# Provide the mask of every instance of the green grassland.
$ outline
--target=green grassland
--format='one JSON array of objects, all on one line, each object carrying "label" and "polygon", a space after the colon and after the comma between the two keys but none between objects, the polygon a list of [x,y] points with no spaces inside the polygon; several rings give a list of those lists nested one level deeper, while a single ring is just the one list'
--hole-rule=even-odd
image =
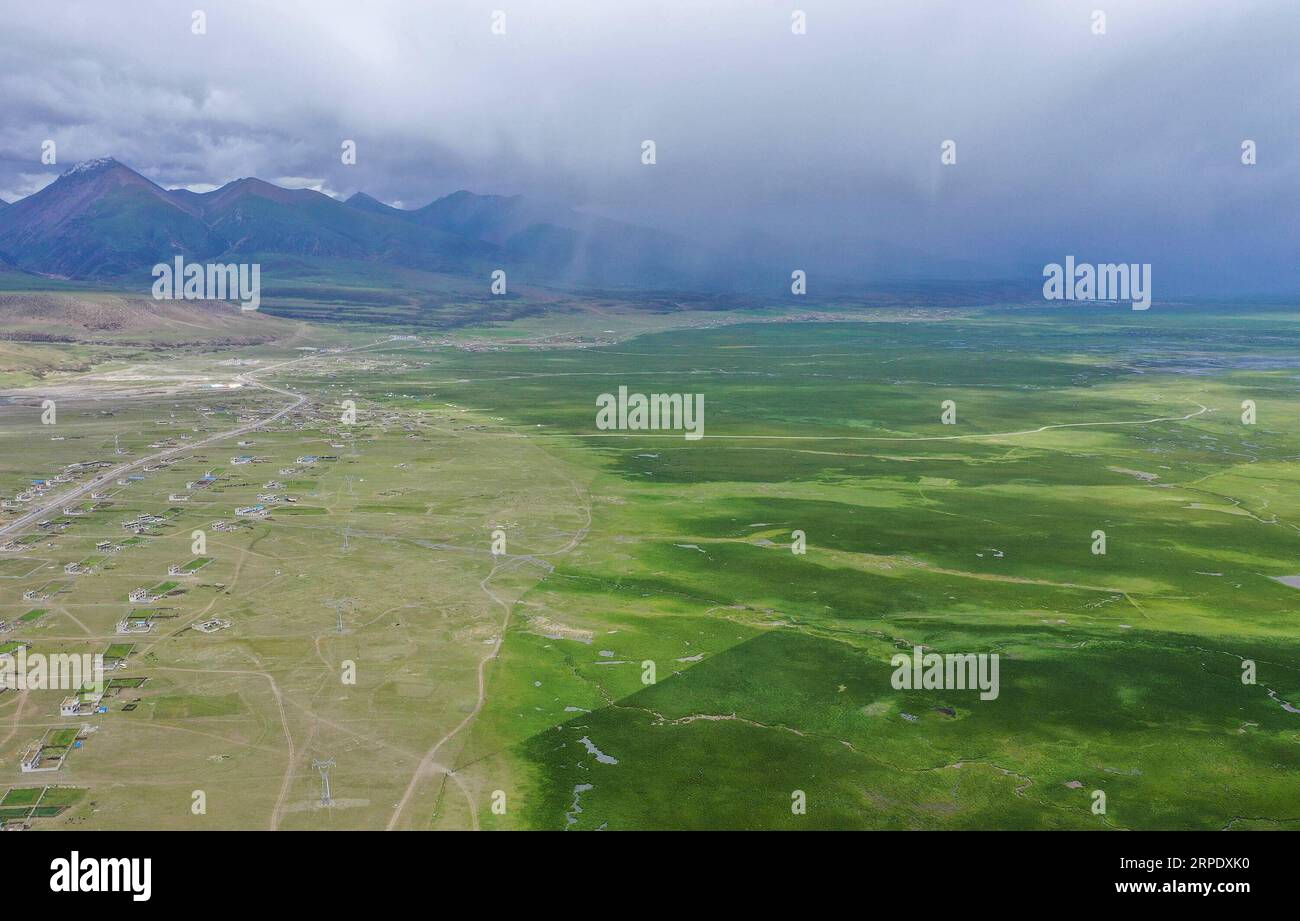
[{"label": "green grassland", "polygon": [[[1201,310],[1187,315],[1007,314],[948,324],[748,326],[650,336],[581,354],[536,351],[466,355],[431,368],[435,393],[420,393],[420,375],[387,386],[473,410],[602,471],[593,485],[594,525],[587,541],[530,594],[506,644],[465,761],[517,777],[516,810],[485,819],[495,827],[1207,828],[1298,825],[1297,717],[1279,702],[1300,699],[1299,592],[1273,580],[1300,571],[1294,459],[1300,452],[1295,315],[1279,311],[1228,317]],[[594,430],[594,396],[624,383],[631,391],[705,393],[707,438],[690,444],[678,434],[607,438]],[[895,692],[888,657],[917,643],[945,652],[997,652],[1003,657],[1001,697],[982,702],[974,692]],[[1258,662],[1258,684],[1240,682],[1242,657]],[[957,426],[940,424],[942,400],[958,403]],[[1256,400],[1260,422],[1242,425],[1240,402]],[[791,815],[791,791],[806,791],[808,815]],[[807,532],[807,555],[788,552],[794,529]],[[1105,556],[1090,553],[1095,528],[1109,535]],[[640,682],[642,661],[657,662],[657,684]],[[1092,790],[1107,792],[1107,813],[1092,814]],[[619,763],[595,760],[582,738]]]},{"label": "green grassland", "polygon": [[[308,397],[306,405],[271,427],[180,455],[173,464],[110,491],[107,504],[26,546],[0,580],[0,620],[13,623],[34,606],[21,593],[59,579],[66,588],[7,636],[48,654],[135,645],[117,683],[54,781],[91,791],[54,820],[92,827],[237,828],[1295,828],[1300,827],[1300,704],[1300,591],[1276,580],[1300,573],[1299,315],[1287,309],[1001,310],[792,323],[774,311],[721,319],[559,314],[553,327],[534,314],[444,340],[352,338],[365,349],[311,353],[267,346],[134,364],[94,396],[68,390],[54,433],[39,425],[39,390],[0,411],[0,438],[25,448],[0,457],[0,495],[85,459],[148,455],[159,439],[200,439],[287,404],[283,391],[206,389],[250,365],[295,361],[261,380]],[[704,393],[706,438],[596,431],[595,398],[620,386],[646,393]],[[894,689],[890,656],[919,644],[938,652],[999,654],[1001,693]],[[19,784],[18,755],[60,721],[57,691],[0,694],[0,779]],[[133,589],[163,584],[170,564],[211,559],[138,617],[157,614],[149,634],[115,636]],[[235,526],[234,510],[267,490],[298,499]],[[315,760],[330,758],[334,805],[322,808]],[[177,504],[166,498],[210,470],[220,479]],[[143,513],[166,518],[136,538],[121,523]],[[95,557],[96,572],[63,578],[64,564]],[[214,616],[231,624],[213,634],[188,629]],[[1256,402],[1257,424],[1241,423],[1242,400]],[[956,402],[957,424],[941,423],[942,401]],[[1242,659],[1256,663],[1257,683],[1242,684]],[[356,424],[339,423],[346,399],[358,407]],[[793,531],[806,533],[807,553],[791,553]],[[1106,554],[1090,550],[1097,529],[1107,532]],[[191,811],[194,790],[206,793],[207,813]]]}]

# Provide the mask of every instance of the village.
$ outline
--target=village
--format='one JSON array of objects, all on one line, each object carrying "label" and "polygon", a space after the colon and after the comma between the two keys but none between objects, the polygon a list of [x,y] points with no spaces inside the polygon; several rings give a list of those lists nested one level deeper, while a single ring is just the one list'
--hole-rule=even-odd
[{"label": "village", "polygon": [[[156,492],[147,485],[176,468],[190,469],[205,462],[202,454],[169,456],[91,489],[89,497],[53,507],[47,516],[36,520],[28,533],[18,532],[0,542],[0,559],[8,559],[3,575],[24,571],[30,584],[21,589],[21,602],[39,606],[0,621],[0,663],[26,657],[64,597],[96,595],[95,581],[125,565],[117,561],[145,551],[152,543],[178,531],[194,496],[204,496],[203,508],[222,509],[229,518],[215,517],[203,526],[217,534],[232,534],[240,528],[229,519],[269,521],[271,507],[299,501],[274,480],[259,484],[243,483],[234,476],[234,469],[266,462],[267,458],[241,454],[231,459],[231,474],[209,466],[184,481],[183,488],[171,488],[154,508],[140,508],[136,492]],[[60,720],[73,721],[73,726],[52,726],[25,747],[17,762],[23,774],[58,773],[78,750],[91,742],[101,727],[95,721],[115,709],[130,713],[138,708],[148,677],[119,676],[132,660],[133,642],[110,643],[102,652],[103,668],[111,675],[99,685],[72,688],[60,698],[54,711]],[[112,458],[78,459],[47,475],[37,476],[0,498],[0,528],[81,484],[90,483],[136,454],[180,448],[202,430],[196,426],[193,432],[160,439],[154,436],[132,448],[115,434]],[[215,558],[200,554],[170,562],[157,580],[133,587],[119,597],[128,607],[112,627],[123,638],[155,634],[162,624],[175,623],[182,612],[176,606]],[[237,412],[239,420],[257,421],[246,409],[200,404],[195,409],[199,417],[219,424],[219,416]],[[189,626],[199,636],[211,636],[232,626],[230,619],[212,615]],[[223,487],[252,489],[257,502],[244,504],[220,498]],[[91,554],[77,552],[81,532],[116,527],[117,535],[94,535]],[[10,829],[25,827],[0,801],[0,822]],[[40,559],[68,551],[76,558],[42,564]],[[310,423],[297,419],[285,429],[303,431]],[[56,565],[61,578],[50,579],[41,574]],[[44,813],[40,804],[23,815],[27,818]],[[155,419],[154,426],[172,426],[174,419]],[[252,447],[251,440],[240,440],[238,447]],[[21,636],[35,629],[33,638]],[[0,696],[11,690],[0,687]]]},{"label": "village", "polygon": [[[454,410],[436,414],[388,409],[365,416],[359,425],[335,409],[357,393],[341,386],[338,401],[312,404],[267,423],[283,399],[254,392],[209,399],[190,399],[64,415],[49,450],[0,468],[0,661],[39,654],[94,653],[103,663],[103,684],[27,692],[25,723],[43,727],[12,740],[15,777],[75,778],[78,764],[107,746],[115,751],[135,720],[190,712],[171,672],[158,672],[160,650],[201,661],[240,641],[250,604],[228,600],[235,581],[241,585],[241,550],[283,527],[304,535],[322,526],[328,496],[359,496],[366,477],[332,472],[357,465],[377,437],[421,440],[432,425],[471,428]],[[55,809],[48,797],[38,809],[0,804],[0,825],[14,830],[37,826]],[[206,443],[209,434],[236,426],[256,428],[224,443]],[[331,539],[346,554],[349,528],[333,526]],[[293,577],[276,566],[261,577],[274,582]],[[34,795],[32,786],[14,786],[15,802]],[[0,706],[16,691],[0,687]],[[78,634],[93,634],[98,640],[88,647]],[[331,612],[321,628],[336,631]],[[408,463],[387,465],[401,475]],[[380,490],[378,496],[399,496],[401,491]]]}]

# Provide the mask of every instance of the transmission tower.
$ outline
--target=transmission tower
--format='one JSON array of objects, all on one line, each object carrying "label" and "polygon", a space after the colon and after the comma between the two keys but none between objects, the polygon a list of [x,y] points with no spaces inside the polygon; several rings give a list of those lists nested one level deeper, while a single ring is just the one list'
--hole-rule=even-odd
[{"label": "transmission tower", "polygon": [[337,617],[337,629],[340,634],[345,632],[343,620],[343,610],[346,606],[351,614],[355,599],[347,598],[341,599],[326,599],[324,603],[326,606],[335,609]]},{"label": "transmission tower", "polygon": [[329,773],[329,769],[336,764],[334,758],[326,760],[313,759],[312,767],[319,771],[322,777],[323,787],[321,802],[321,806],[328,806],[332,805],[332,800]]}]

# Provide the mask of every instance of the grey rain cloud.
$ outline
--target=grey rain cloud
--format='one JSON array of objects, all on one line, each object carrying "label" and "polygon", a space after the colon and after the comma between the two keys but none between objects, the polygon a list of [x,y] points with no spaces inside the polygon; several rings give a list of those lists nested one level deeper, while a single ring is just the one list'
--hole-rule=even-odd
[{"label": "grey rain cloud", "polygon": [[[340,0],[271,3],[228,0],[33,3],[2,0],[0,197],[10,200],[38,189],[76,160],[112,155],[164,185],[205,189],[248,174],[345,196],[359,190],[412,208],[456,189],[529,195],[668,230],[719,247],[737,246],[844,277],[1029,276],[1069,253],[1088,261],[1152,262],[1164,294],[1300,290],[1295,213],[1300,202],[1300,19],[1291,0],[1036,0],[895,2],[732,0],[501,0],[424,3]],[[59,167],[41,166],[39,145],[46,137],[58,142]],[[1259,143],[1259,165],[1242,167],[1239,146],[1246,137]],[[659,145],[657,166],[640,164],[640,142],[649,137]],[[358,164],[344,167],[338,156],[343,139],[357,140]],[[940,165],[940,143],[957,140],[958,164]],[[791,35],[790,13],[807,11],[807,35]],[[207,13],[207,34],[190,34],[194,6]],[[1093,35],[1090,15],[1100,7],[1107,15],[1107,34]],[[495,9],[506,11],[506,35],[489,31]]]}]

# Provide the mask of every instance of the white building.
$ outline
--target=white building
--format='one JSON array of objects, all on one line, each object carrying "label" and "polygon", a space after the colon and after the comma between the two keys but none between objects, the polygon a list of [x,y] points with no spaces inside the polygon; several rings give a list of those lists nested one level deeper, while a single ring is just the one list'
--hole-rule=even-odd
[{"label": "white building", "polygon": [[62,700],[60,707],[60,715],[64,717],[73,717],[84,716],[94,713],[102,700],[103,693],[90,690],[84,690]]}]

